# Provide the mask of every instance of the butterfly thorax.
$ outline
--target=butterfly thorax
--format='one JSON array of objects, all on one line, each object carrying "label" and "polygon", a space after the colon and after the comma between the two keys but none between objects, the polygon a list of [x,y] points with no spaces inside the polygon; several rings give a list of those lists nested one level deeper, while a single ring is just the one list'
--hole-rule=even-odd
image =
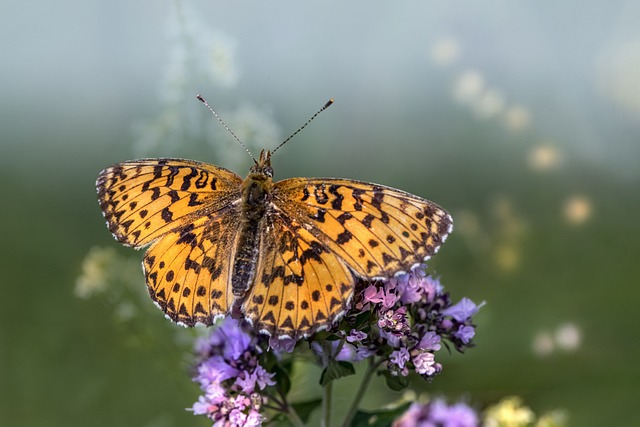
[{"label": "butterfly thorax", "polygon": [[240,221],[241,223],[239,237],[237,241],[235,262],[233,267],[232,284],[232,291],[237,297],[242,297],[253,283],[259,251],[259,230],[270,201],[273,185],[269,151],[262,151],[259,160],[251,169],[249,174],[242,184],[242,197]]}]

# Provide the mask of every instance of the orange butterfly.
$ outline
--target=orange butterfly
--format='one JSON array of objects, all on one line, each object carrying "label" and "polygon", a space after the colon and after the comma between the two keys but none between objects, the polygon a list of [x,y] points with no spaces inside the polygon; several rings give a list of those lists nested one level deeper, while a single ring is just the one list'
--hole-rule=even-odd
[{"label": "orange butterfly", "polygon": [[96,184],[100,205],[108,227],[118,241],[137,249],[150,245],[144,257],[143,268],[150,296],[170,319],[183,325],[212,324],[216,317],[230,314],[248,319],[259,332],[286,338],[299,339],[331,326],[349,308],[356,281],[386,278],[408,271],[434,255],[452,229],[452,219],[441,207],[425,199],[390,187],[347,179],[323,178],[293,178],[273,183],[270,151],[263,150],[245,179],[226,169],[201,162],[179,159],[148,159],[128,161],[111,166],[99,174]]}]

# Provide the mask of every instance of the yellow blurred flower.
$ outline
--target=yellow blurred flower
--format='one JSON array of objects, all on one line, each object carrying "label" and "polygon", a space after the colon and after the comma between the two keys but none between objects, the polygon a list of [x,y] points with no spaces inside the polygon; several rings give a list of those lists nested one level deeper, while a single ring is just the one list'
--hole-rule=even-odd
[{"label": "yellow blurred flower", "polygon": [[546,171],[558,167],[561,162],[561,156],[557,148],[550,144],[545,142],[535,147],[529,152],[527,160],[530,167],[536,171]]},{"label": "yellow blurred flower", "polygon": [[592,205],[589,199],[581,195],[574,195],[567,199],[564,205],[564,215],[568,222],[573,225],[582,225],[591,217],[592,211]]},{"label": "yellow blurred flower", "polygon": [[76,280],[75,290],[74,291],[75,295],[81,298],[88,298],[96,294],[104,291],[107,287],[109,280],[109,271],[110,267],[114,262],[116,258],[116,250],[110,247],[105,248],[97,247],[92,247],[82,262],[82,273]]},{"label": "yellow blurred flower", "polygon": [[534,427],[562,427],[567,425],[567,416],[564,411],[556,410],[542,415],[536,423]]},{"label": "yellow blurred flower", "polygon": [[535,421],[535,414],[527,407],[523,405],[520,397],[506,397],[495,405],[488,408],[485,414],[485,427],[524,427],[529,425]]},{"label": "yellow blurred flower", "polygon": [[506,272],[510,272],[515,270],[520,264],[521,259],[520,252],[514,245],[510,244],[501,244],[495,248],[494,254],[494,258],[497,265],[501,269]]}]

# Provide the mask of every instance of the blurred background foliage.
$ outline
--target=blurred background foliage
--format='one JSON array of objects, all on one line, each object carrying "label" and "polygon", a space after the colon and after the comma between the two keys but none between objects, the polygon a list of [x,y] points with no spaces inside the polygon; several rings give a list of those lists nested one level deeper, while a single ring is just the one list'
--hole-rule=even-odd
[{"label": "blurred background foliage", "polygon": [[[485,2],[277,2],[64,1],[2,4],[1,11],[0,192],[2,225],[0,323],[0,425],[101,426],[203,426],[209,423],[183,410],[194,402],[199,390],[190,382],[188,350],[194,333],[171,325],[149,302],[139,265],[143,253],[122,248],[109,236],[97,205],[93,180],[104,166],[135,157],[187,157],[222,165],[244,176],[251,160],[194,97],[201,92],[255,154],[262,147],[273,148],[332,96],[337,102],[273,159],[277,179],[295,176],[337,176],[379,182],[430,198],[451,211],[457,228],[431,266],[456,300],[465,295],[487,303],[478,316],[477,349],[443,359],[444,371],[431,385],[413,381],[416,391],[462,398],[481,408],[509,395],[518,395],[537,412],[563,408],[574,426],[640,426],[636,397],[640,394],[638,252],[640,192],[640,3],[632,1]],[[401,396],[381,393],[375,382],[365,408],[375,408]],[[336,418],[353,390],[352,379],[337,385]],[[299,382],[317,382],[318,371],[299,371]],[[308,385],[300,393],[314,394]]]}]

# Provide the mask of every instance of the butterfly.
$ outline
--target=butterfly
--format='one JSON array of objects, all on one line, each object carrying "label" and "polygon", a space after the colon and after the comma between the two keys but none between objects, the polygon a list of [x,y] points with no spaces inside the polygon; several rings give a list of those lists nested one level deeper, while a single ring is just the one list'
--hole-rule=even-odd
[{"label": "butterfly", "polygon": [[131,160],[116,164],[101,171],[96,182],[99,204],[109,229],[119,242],[137,249],[148,247],[142,263],[149,294],[157,306],[174,322],[188,326],[200,323],[210,326],[219,317],[230,315],[248,320],[258,332],[284,339],[298,339],[330,327],[350,308],[356,281],[384,279],[412,270],[435,254],[452,230],[452,220],[449,214],[435,203],[403,191],[376,184],[347,179],[327,178],[292,178],[274,182],[270,151],[263,150],[244,180],[232,171],[203,162],[172,158]]}]

